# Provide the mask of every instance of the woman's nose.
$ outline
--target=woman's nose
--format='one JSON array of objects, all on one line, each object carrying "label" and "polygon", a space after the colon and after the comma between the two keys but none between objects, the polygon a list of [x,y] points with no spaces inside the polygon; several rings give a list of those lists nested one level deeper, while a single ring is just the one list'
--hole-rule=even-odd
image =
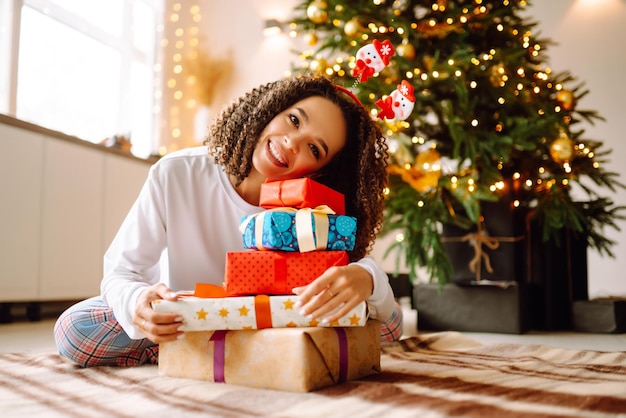
[{"label": "woman's nose", "polygon": [[297,136],[293,135],[285,135],[283,138],[283,142],[286,148],[290,151],[294,153],[298,151],[299,146],[301,142],[301,138]]}]

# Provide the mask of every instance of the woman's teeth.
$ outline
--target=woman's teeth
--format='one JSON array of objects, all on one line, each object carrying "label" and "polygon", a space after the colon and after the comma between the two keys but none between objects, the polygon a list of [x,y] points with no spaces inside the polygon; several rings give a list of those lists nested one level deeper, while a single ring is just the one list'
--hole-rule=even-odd
[{"label": "woman's teeth", "polygon": [[269,149],[274,158],[279,161],[282,165],[287,166],[287,163],[281,156],[275,148],[273,144],[273,143],[270,142],[269,145]]}]

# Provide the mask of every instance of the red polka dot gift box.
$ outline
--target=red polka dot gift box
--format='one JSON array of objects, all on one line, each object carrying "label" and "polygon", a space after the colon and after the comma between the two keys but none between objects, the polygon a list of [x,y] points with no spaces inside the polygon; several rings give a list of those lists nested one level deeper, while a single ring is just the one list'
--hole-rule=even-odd
[{"label": "red polka dot gift box", "polygon": [[297,252],[247,250],[249,251],[228,252],[226,256],[225,276],[223,286],[228,296],[254,295],[262,294],[269,295],[290,295],[294,287],[308,285],[332,266],[344,266],[349,264],[348,254],[344,251],[315,251],[303,253]]}]

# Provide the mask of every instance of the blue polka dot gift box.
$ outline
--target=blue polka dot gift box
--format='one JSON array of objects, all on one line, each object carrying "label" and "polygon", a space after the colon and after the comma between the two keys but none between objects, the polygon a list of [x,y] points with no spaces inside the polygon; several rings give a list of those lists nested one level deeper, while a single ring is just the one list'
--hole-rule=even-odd
[{"label": "blue polka dot gift box", "polygon": [[248,249],[299,252],[320,251],[350,251],[354,249],[356,237],[357,221],[354,217],[343,215],[336,215],[328,206],[318,206],[320,207],[298,209],[285,207],[268,210],[243,217],[240,226],[244,248]]}]

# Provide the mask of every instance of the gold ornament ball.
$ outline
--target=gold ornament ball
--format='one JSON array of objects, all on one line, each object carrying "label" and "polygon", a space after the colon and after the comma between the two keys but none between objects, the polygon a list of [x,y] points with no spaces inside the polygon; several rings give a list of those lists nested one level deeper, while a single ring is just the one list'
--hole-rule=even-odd
[{"label": "gold ornament ball", "polygon": [[328,66],[327,61],[321,58],[319,58],[311,61],[309,65],[309,69],[314,72],[321,74],[325,72],[325,71]]},{"label": "gold ornament ball", "polygon": [[361,28],[361,26],[358,20],[356,19],[352,19],[347,22],[346,23],[344,27],[344,33],[348,36],[352,37],[357,35]]},{"label": "gold ornament ball", "polygon": [[573,108],[574,104],[574,96],[572,92],[568,90],[565,89],[561,90],[557,93],[557,98],[564,110],[570,110]]},{"label": "gold ornament ball", "polygon": [[555,162],[560,163],[565,162],[571,160],[574,154],[574,143],[569,137],[565,136],[561,136],[553,141],[550,147],[550,155]]},{"label": "gold ornament ball", "polygon": [[490,67],[489,70],[490,75],[489,76],[490,81],[494,87],[497,87],[502,86],[503,78],[505,71],[504,65],[501,63],[499,63],[495,65]]},{"label": "gold ornament ball", "polygon": [[318,41],[318,37],[317,36],[314,32],[311,32],[306,34],[305,33],[304,38],[305,42],[310,46],[314,46],[316,45]]},{"label": "gold ornament ball", "polygon": [[415,49],[413,45],[409,43],[401,43],[401,44],[397,46],[396,50],[399,56],[401,56],[409,61],[414,59],[416,54],[416,53]]},{"label": "gold ornament ball", "polygon": [[315,0],[309,5],[307,9],[307,17],[314,23],[319,24],[324,22],[328,19],[327,6],[327,2]]},{"label": "gold ornament ball", "polygon": [[433,66],[435,62],[435,58],[434,57],[429,55],[425,55],[423,58],[423,60],[425,67],[428,70],[426,71],[431,71]]}]

